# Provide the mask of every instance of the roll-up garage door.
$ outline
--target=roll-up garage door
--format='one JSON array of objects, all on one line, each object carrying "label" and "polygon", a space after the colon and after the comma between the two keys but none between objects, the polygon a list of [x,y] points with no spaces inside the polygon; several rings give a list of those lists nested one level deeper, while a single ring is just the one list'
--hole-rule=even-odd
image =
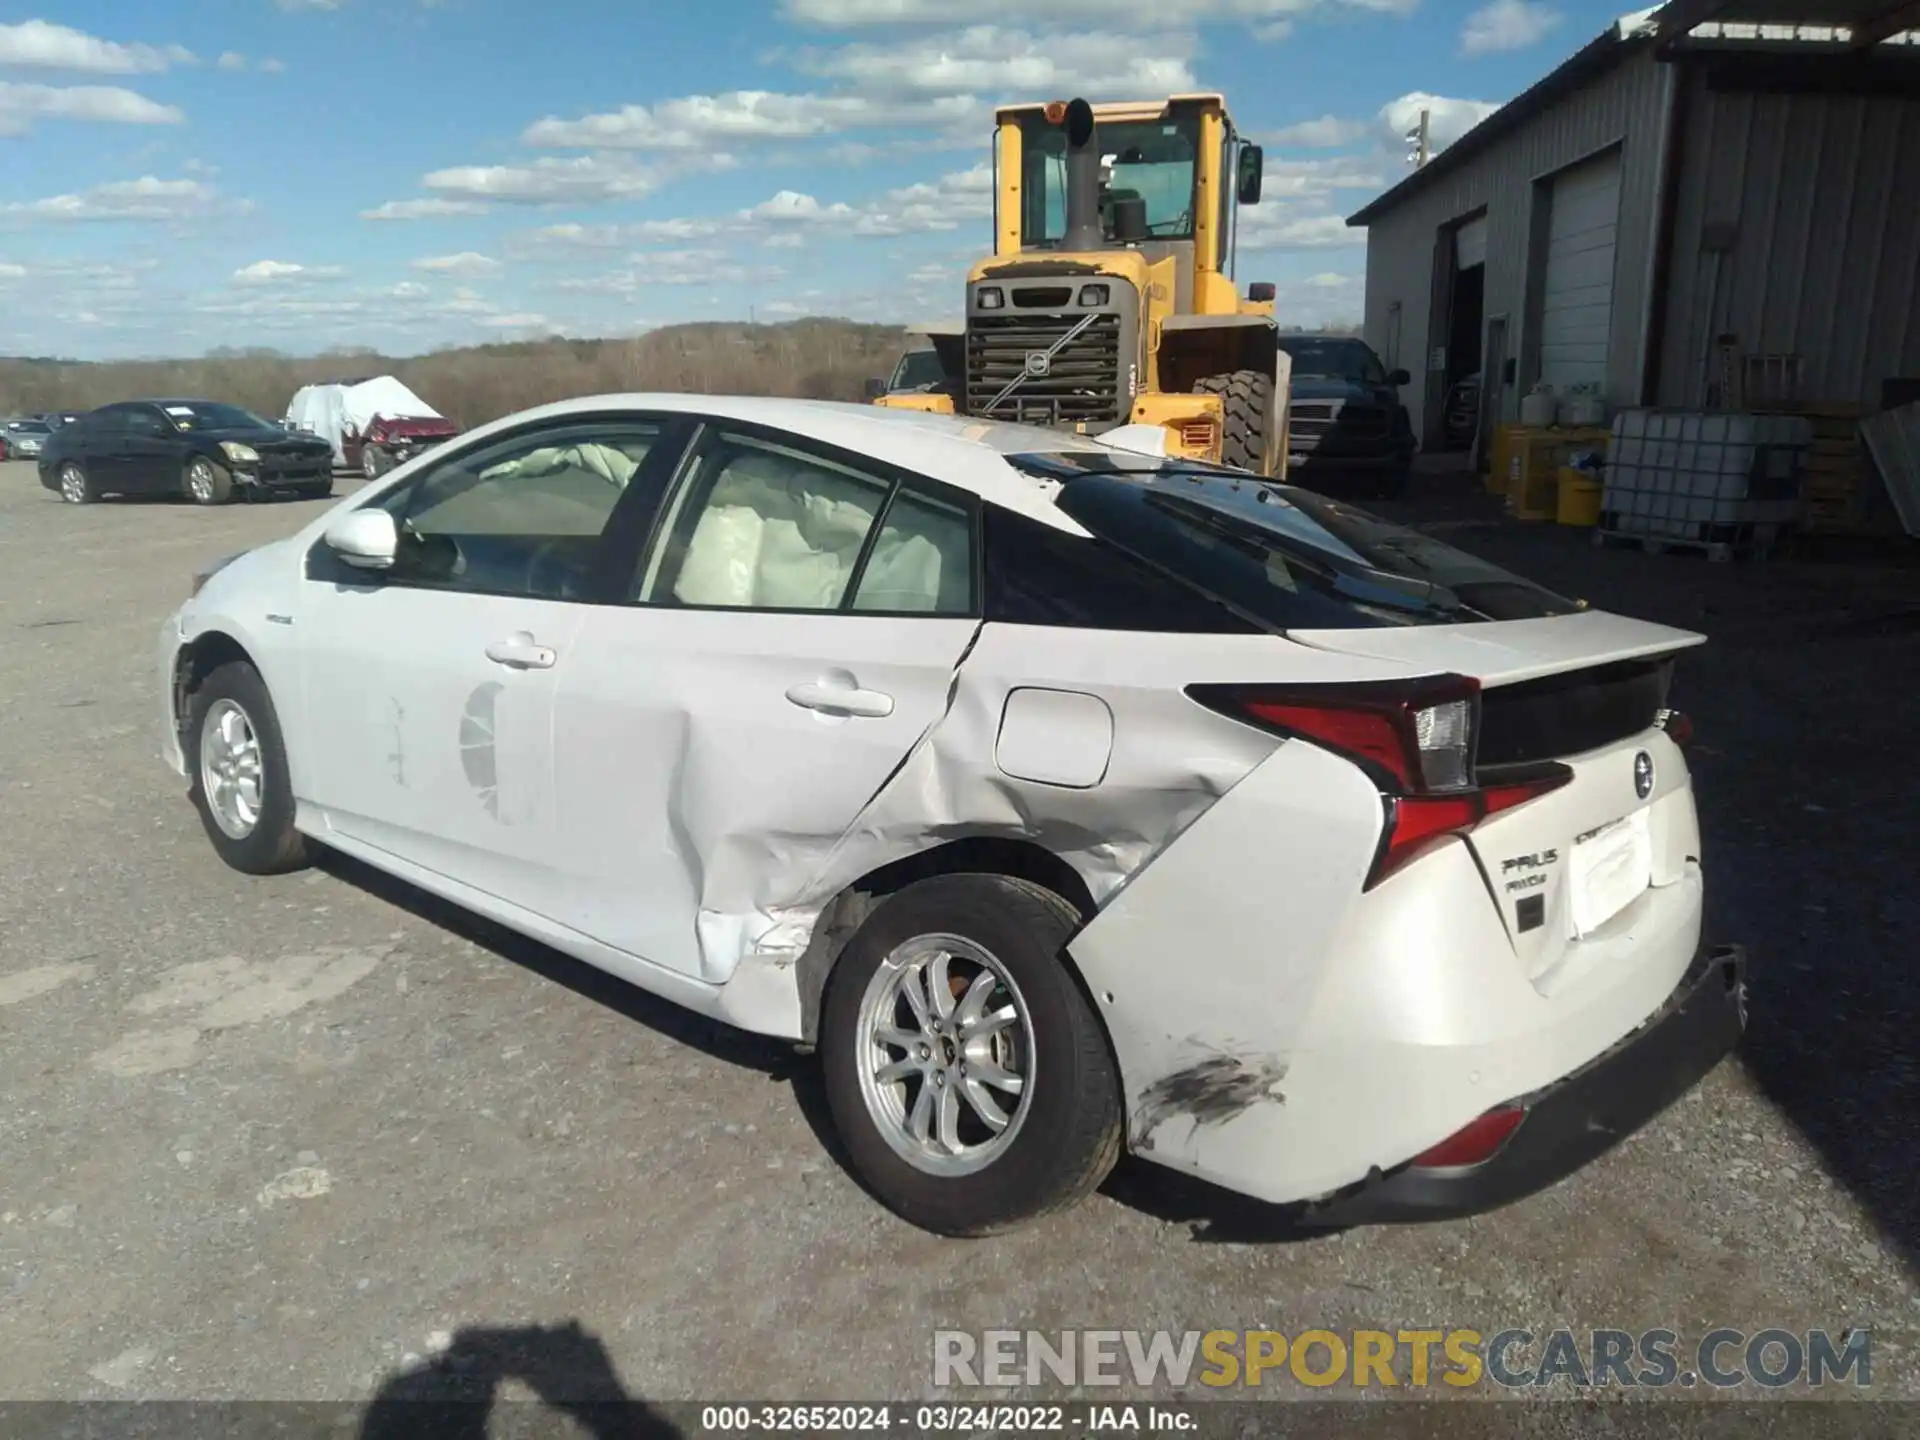
[{"label": "roll-up garage door", "polygon": [[1564,171],[1552,181],[1549,223],[1549,244],[1544,276],[1540,358],[1541,379],[1558,391],[1583,383],[1605,386],[1620,194],[1620,160],[1618,151]]}]

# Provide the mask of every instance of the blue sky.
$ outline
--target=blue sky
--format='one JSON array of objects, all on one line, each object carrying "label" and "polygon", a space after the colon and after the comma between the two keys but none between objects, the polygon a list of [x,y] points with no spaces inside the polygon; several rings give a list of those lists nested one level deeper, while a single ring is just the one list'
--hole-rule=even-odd
[{"label": "blue sky", "polygon": [[1307,324],[1359,315],[1365,249],[1339,219],[1406,171],[1400,132],[1424,103],[1443,144],[1604,28],[1618,12],[1583,0],[1205,0],[1133,12],[1104,0],[627,0],[42,0],[41,9],[0,8],[0,352],[101,357],[198,353],[222,345],[268,345],[297,353],[357,342],[399,353],[527,334],[615,335],[680,320],[829,314],[905,323],[954,313],[965,263],[990,247],[988,145],[994,103],[1059,97],[1142,98],[1199,88],[1224,90],[1241,130],[1267,143],[1267,198],[1243,220],[1240,278],[1275,280],[1287,318]]}]

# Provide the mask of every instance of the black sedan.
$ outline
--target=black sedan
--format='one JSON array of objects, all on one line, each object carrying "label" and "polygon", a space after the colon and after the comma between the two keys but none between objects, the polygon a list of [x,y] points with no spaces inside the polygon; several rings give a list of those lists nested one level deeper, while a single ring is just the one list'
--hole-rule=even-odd
[{"label": "black sedan", "polygon": [[179,495],[203,505],[223,504],[240,495],[251,499],[274,492],[318,499],[332,493],[332,451],[323,439],[296,434],[235,405],[197,399],[159,399],[108,404],[56,429],[43,446],[38,461],[41,483],[73,504],[87,503],[106,495]]}]

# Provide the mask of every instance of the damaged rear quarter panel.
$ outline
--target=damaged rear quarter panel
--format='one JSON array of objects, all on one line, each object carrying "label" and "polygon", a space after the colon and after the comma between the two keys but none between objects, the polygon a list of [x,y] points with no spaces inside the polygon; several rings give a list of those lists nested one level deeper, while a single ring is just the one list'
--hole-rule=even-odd
[{"label": "damaged rear quarter panel", "polygon": [[[1358,768],[1309,743],[1286,743],[1197,821],[1070,942],[1070,951],[1106,1022],[1126,1088],[1129,1146],[1149,1159],[1201,1174],[1238,1177],[1270,1167],[1271,1157],[1243,1153],[1262,1126],[1237,1123],[1286,1102],[1286,1077],[1328,964],[1336,962],[1380,838],[1384,817],[1378,793]],[[1353,1117],[1335,1113],[1313,1122],[1346,1125]]]}]

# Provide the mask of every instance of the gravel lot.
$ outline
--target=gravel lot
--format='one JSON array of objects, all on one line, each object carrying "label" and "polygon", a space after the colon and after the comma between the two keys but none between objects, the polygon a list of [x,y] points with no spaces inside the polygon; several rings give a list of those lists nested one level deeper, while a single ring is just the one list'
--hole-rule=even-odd
[{"label": "gravel lot", "polygon": [[[602,1347],[625,1394],[648,1399],[915,1397],[929,1392],[932,1329],[1527,1327],[1873,1329],[1875,1390],[1919,1398],[1920,1250],[1920,887],[1913,883],[1920,571],[1864,560],[1741,567],[1591,548],[1579,534],[1491,523],[1479,499],[1435,494],[1414,503],[1449,538],[1598,604],[1707,630],[1715,643],[1685,662],[1677,702],[1695,716],[1713,935],[1752,947],[1754,1022],[1747,1053],[1644,1133],[1565,1185],[1503,1212],[1448,1226],[1291,1238],[1250,1207],[1131,1162],[1080,1210],[994,1242],[952,1243],[911,1230],[869,1201],[837,1164],[810,1060],[690,1018],[539,947],[485,931],[425,897],[342,864],[278,880],[247,880],[219,864],[157,749],[153,637],[198,563],[290,531],[316,506],[60,505],[20,463],[0,480],[0,1095],[0,1399],[219,1397],[364,1400],[449,1343],[469,1358],[509,1348],[589,1385]],[[513,1333],[576,1322],[580,1336]]]}]

